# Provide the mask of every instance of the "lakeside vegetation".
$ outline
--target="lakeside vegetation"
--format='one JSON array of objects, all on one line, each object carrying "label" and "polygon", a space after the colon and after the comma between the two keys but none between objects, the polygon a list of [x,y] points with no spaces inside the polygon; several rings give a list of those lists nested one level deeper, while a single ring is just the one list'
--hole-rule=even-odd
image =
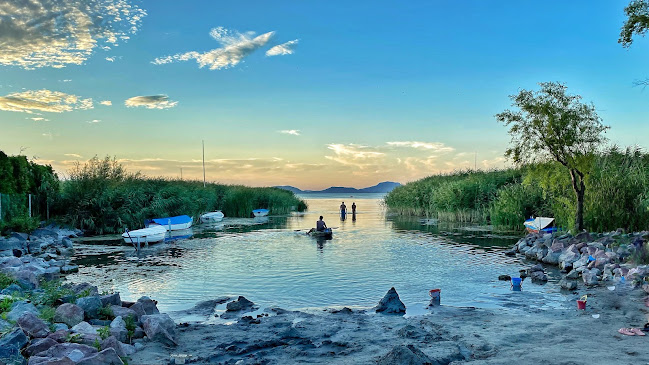
[{"label": "lakeside vegetation", "polygon": [[[529,164],[504,170],[478,171],[469,170],[431,176],[396,188],[384,198],[389,211],[403,215],[424,216],[444,221],[489,224],[505,229],[523,230],[522,222],[531,216],[555,216],[558,226],[574,231],[576,204],[569,174],[565,173],[563,166],[556,162]],[[621,149],[617,147],[611,147],[600,154],[592,156],[589,167],[590,174],[586,176],[585,185],[588,191],[584,203],[584,227],[591,231],[607,231],[623,228],[629,231],[649,230],[649,155],[636,148]]]},{"label": "lakeside vegetation", "polygon": [[[114,159],[108,158],[100,159],[96,157],[83,164],[78,164],[70,171],[68,180],[60,181],[49,166],[43,166],[27,162],[38,169],[43,168],[50,172],[47,196],[51,203],[52,218],[58,222],[85,230],[89,234],[102,234],[123,232],[124,228],[134,229],[141,228],[145,219],[186,214],[196,218],[202,213],[221,209],[227,217],[250,217],[252,209],[263,208],[269,209],[274,214],[287,214],[294,210],[302,211],[307,208],[306,203],[298,198],[291,192],[275,188],[257,188],[209,183],[204,188],[202,182],[146,177],[138,173],[130,173]],[[22,213],[17,216],[3,222],[1,229],[5,232],[12,230],[29,230],[21,225],[27,212],[24,202],[20,207]],[[42,214],[31,219],[29,228],[33,229],[38,222],[45,218]],[[35,183],[30,191],[41,192],[43,186]],[[27,190],[6,190],[16,193],[23,193]],[[24,156],[13,156],[17,159],[27,161]],[[25,173],[15,174],[25,180]]]}]

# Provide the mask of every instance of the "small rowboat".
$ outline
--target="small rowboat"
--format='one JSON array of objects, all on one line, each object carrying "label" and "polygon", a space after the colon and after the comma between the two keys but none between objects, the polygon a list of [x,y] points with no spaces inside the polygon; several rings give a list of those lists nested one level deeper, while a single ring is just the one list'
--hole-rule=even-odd
[{"label": "small rowboat", "polygon": [[211,223],[223,221],[224,215],[221,211],[214,211],[216,212],[211,212],[203,214],[200,218],[202,223]]},{"label": "small rowboat", "polygon": [[332,235],[333,233],[331,228],[328,228],[322,231],[318,231],[314,230],[315,231],[311,231],[307,234],[313,237],[317,237],[332,238]]},{"label": "small rowboat", "polygon": [[252,211],[252,212],[255,217],[263,217],[268,215],[269,211],[268,209],[256,209]]},{"label": "small rowboat", "polygon": [[169,231],[181,230],[186,229],[191,227],[193,222],[192,218],[186,215],[182,215],[180,216],[160,218],[156,218],[146,221],[145,224],[148,227],[158,225],[165,227]]},{"label": "small rowboat", "polygon": [[557,228],[553,226],[554,218],[542,217],[538,217],[536,218],[532,218],[525,221],[524,225],[529,233],[552,233],[557,231]]},{"label": "small rowboat", "polygon": [[133,244],[139,243],[143,244],[148,243],[155,243],[164,241],[166,236],[167,230],[166,228],[160,225],[150,225],[149,227],[132,231],[128,231],[122,234],[122,237],[126,243]]}]

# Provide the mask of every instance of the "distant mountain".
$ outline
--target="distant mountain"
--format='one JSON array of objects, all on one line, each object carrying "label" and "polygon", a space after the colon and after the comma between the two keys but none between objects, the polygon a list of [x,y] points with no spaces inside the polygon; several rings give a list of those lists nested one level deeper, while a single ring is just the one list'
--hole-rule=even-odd
[{"label": "distant mountain", "polygon": [[374,186],[360,189],[349,187],[330,187],[326,189],[318,191],[306,190],[302,190],[298,188],[291,186],[275,186],[278,188],[290,191],[296,193],[338,193],[347,194],[370,193],[387,193],[391,191],[402,184],[395,182],[382,182]]}]

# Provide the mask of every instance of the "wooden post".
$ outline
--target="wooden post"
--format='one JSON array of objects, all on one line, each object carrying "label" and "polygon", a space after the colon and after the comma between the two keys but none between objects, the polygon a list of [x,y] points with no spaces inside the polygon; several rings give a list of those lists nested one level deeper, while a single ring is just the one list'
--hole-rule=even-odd
[{"label": "wooden post", "polygon": [[32,215],[32,207],[31,196],[33,195],[29,194],[28,193],[29,197],[29,216],[31,219]]}]

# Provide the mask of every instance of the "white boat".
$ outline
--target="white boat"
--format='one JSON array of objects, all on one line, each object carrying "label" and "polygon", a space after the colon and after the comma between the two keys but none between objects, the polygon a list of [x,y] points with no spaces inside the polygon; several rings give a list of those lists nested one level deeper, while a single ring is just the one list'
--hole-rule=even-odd
[{"label": "white boat", "polygon": [[252,211],[252,212],[255,217],[264,217],[268,215],[269,211],[268,209],[256,209]]},{"label": "white boat", "polygon": [[525,227],[529,233],[541,233],[539,232],[548,233],[552,233],[557,231],[557,228],[551,225],[554,223],[554,218],[544,217],[538,217],[534,218],[531,218],[525,221],[524,224]]},{"label": "white boat", "polygon": [[140,244],[151,243],[155,243],[164,241],[167,231],[165,227],[158,225],[150,225],[149,227],[132,231],[127,231],[121,235],[125,242],[131,244],[136,244],[140,241]]},{"label": "white boat", "polygon": [[145,224],[148,227],[158,225],[165,227],[169,231],[182,230],[187,229],[191,227],[193,222],[192,218],[186,215],[179,216],[172,217],[156,218],[146,221]]},{"label": "white boat", "polygon": [[211,223],[223,221],[224,215],[221,211],[215,211],[213,212],[206,213],[202,215],[201,216],[201,222],[204,223]]}]

